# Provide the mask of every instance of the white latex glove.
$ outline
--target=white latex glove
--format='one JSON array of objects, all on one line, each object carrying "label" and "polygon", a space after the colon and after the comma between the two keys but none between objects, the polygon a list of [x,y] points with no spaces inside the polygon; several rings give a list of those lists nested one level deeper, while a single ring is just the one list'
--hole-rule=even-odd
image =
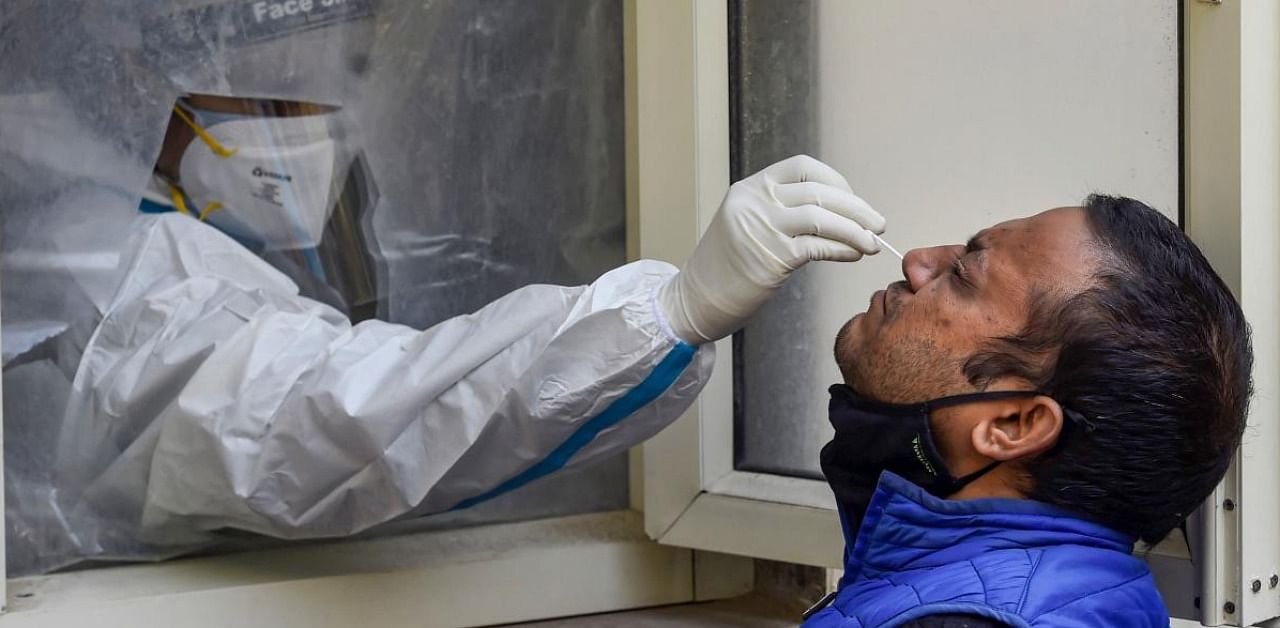
[{"label": "white latex glove", "polygon": [[885,219],[851,191],[847,181],[831,167],[809,156],[790,157],[732,185],[704,235],[680,272],[662,288],[657,298],[676,335],[693,344],[713,341],[733,333],[779,288],[790,274],[811,260],[852,261],[881,250],[872,233],[883,233]]}]

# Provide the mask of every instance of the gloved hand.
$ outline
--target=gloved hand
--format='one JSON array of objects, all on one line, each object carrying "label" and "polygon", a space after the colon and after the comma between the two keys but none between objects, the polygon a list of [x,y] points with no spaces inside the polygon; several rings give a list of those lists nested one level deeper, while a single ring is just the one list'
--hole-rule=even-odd
[{"label": "gloved hand", "polygon": [[852,261],[881,250],[872,233],[883,233],[886,220],[852,192],[846,180],[832,168],[809,156],[790,157],[732,185],[708,228],[682,270],[662,288],[657,298],[676,335],[693,344],[713,341],[735,332],[779,288],[793,271],[813,260]]}]

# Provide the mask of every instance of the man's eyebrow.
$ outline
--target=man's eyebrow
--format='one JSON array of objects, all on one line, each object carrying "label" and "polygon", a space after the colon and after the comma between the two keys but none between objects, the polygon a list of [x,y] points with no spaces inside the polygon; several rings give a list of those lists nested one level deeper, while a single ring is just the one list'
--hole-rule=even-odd
[{"label": "man's eyebrow", "polygon": [[987,259],[986,254],[982,252],[991,245],[990,230],[984,229],[970,238],[966,244],[965,249],[965,254],[980,253],[974,256],[974,262],[972,265],[976,270],[976,272],[985,272]]},{"label": "man's eyebrow", "polygon": [[989,237],[989,233],[986,229],[977,233],[969,239],[965,246],[966,252],[973,252],[982,250],[988,248],[990,242]]}]

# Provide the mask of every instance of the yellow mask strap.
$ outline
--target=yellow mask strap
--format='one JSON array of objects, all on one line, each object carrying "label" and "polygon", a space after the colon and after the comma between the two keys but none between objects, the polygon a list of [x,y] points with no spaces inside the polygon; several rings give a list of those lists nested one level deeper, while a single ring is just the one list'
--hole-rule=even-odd
[{"label": "yellow mask strap", "polygon": [[187,206],[184,195],[178,187],[171,184],[169,187],[171,197],[174,208],[180,213],[184,215],[190,215],[190,212]]},{"label": "yellow mask strap", "polygon": [[228,158],[236,153],[236,149],[229,149],[225,147],[204,129],[194,122],[194,120],[180,106],[174,105],[174,111],[211,150],[217,155],[224,158]]},{"label": "yellow mask strap", "polygon": [[211,214],[223,208],[223,204],[219,202],[215,201],[208,204],[201,212],[199,219],[201,222],[206,221]]},{"label": "yellow mask strap", "polygon": [[[169,185],[170,193],[175,210],[184,215],[190,216],[192,214],[186,203],[185,196],[181,190],[175,185]],[[215,201],[208,204],[199,214],[198,219],[203,222],[213,213],[224,207],[222,203]]]}]

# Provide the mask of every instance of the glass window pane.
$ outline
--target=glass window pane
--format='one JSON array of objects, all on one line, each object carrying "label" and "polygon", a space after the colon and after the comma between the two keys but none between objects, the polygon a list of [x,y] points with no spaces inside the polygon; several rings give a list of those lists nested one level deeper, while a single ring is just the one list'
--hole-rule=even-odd
[{"label": "glass window pane", "polygon": [[[825,387],[815,378],[822,358],[813,350],[823,342],[823,331],[813,324],[808,297],[814,288],[810,271],[802,268],[735,338],[736,464],[741,469],[783,474],[821,477],[816,465],[818,450],[829,436],[814,400],[820,399]],[[730,3],[731,42],[730,69],[732,114],[731,151],[733,178],[738,180],[792,154],[815,154],[817,147],[817,45],[812,35],[819,29],[812,0],[744,0]],[[790,374],[784,383],[774,379],[780,373]]]},{"label": "glass window pane", "polygon": [[[3,220],[3,305],[6,526],[10,577],[63,567],[83,557],[152,558],[128,535],[111,537],[88,522],[65,519],[55,481],[59,431],[81,354],[115,288],[110,278],[158,159],[176,98],[190,93],[300,101],[339,108],[347,122],[337,150],[356,149],[366,182],[373,200],[346,218],[377,245],[376,302],[366,314],[419,329],[473,310],[528,283],[582,284],[625,262],[622,3],[615,0],[443,2],[344,0],[340,2],[276,3],[250,0],[78,1],[7,0],[0,5],[5,57],[0,69],[0,213]],[[541,481],[477,507],[422,522],[424,526],[449,526],[623,508],[628,504],[627,459],[622,454],[597,466]],[[339,285],[327,299],[321,286],[301,286],[304,292],[354,314],[368,292],[359,283]],[[134,443],[126,439],[82,455],[106,457]],[[334,272],[350,268],[303,256],[293,261]]]}]

